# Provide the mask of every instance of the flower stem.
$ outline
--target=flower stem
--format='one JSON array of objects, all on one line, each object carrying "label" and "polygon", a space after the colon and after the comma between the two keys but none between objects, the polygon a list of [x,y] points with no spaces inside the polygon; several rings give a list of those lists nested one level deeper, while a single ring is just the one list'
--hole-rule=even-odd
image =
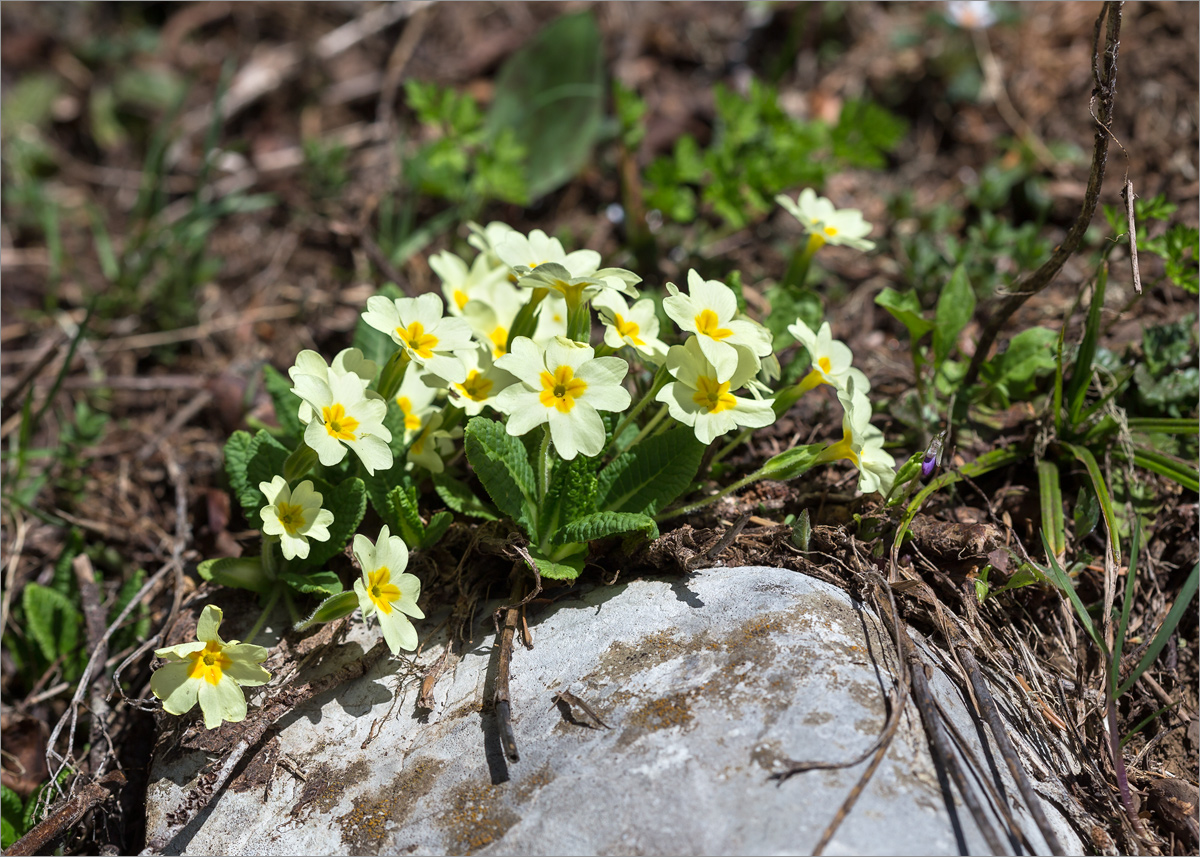
[{"label": "flower stem", "polygon": [[788,269],[785,275],[784,280],[789,289],[798,290],[803,289],[809,273],[813,256],[826,243],[824,237],[816,232],[809,236],[808,242],[803,249],[797,248],[794,252]]},{"label": "flower stem", "polygon": [[271,613],[273,612],[282,592],[286,587],[281,583],[277,583],[272,589],[267,602],[261,614],[258,619],[247,634],[244,642],[248,643],[252,643],[264,626]]},{"label": "flower stem", "polygon": [[549,452],[551,437],[549,425],[543,425],[543,436],[540,448],[538,467],[537,476],[538,474],[539,509],[544,501],[548,490],[552,465]]},{"label": "flower stem", "polygon": [[623,417],[614,430],[612,438],[606,455],[613,450],[620,436],[628,426],[648,404],[655,400],[656,395],[665,385],[671,377],[667,371],[664,363],[657,371],[650,389],[645,393],[628,413]]},{"label": "flower stem", "polygon": [[655,516],[655,521],[660,523],[666,520],[688,514],[713,503],[722,498],[748,485],[765,477],[764,472],[760,469],[721,490],[715,494],[674,510]]},{"label": "flower stem", "polygon": [[644,439],[649,436],[653,429],[661,422],[668,412],[667,405],[662,405],[658,411],[643,428],[631,443],[630,446],[634,446]]},{"label": "flower stem", "polygon": [[263,535],[262,567],[268,579],[272,581],[277,580],[280,569],[280,554],[276,551],[280,541],[280,537],[276,535]]}]

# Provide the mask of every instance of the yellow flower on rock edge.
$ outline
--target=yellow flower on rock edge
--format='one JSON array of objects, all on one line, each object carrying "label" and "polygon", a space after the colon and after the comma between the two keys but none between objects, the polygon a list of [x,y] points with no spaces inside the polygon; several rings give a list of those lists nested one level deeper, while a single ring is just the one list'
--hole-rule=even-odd
[{"label": "yellow flower on rock edge", "polygon": [[283,476],[276,475],[271,482],[260,482],[259,487],[266,498],[268,504],[260,510],[263,534],[279,536],[282,553],[286,559],[307,558],[310,551],[308,540],[327,541],[331,538],[328,527],[334,520],[333,512],[322,508],[323,494],[314,490],[313,481],[304,480],[292,491]]},{"label": "yellow flower on rock edge", "polygon": [[837,210],[831,201],[823,197],[818,197],[812,188],[804,188],[796,201],[785,195],[777,195],[774,200],[799,221],[803,228],[812,236],[816,243],[814,249],[824,244],[844,245],[867,252],[875,247],[874,243],[864,237],[872,231],[872,225],[863,218],[862,212],[856,209]]},{"label": "yellow flower on rock edge", "polygon": [[554,447],[563,459],[572,461],[579,452],[589,457],[599,454],[605,442],[605,428],[598,411],[623,411],[631,404],[631,396],[621,385],[629,369],[626,361],[618,357],[595,357],[591,347],[560,337],[550,342],[545,349],[526,337],[517,337],[510,353],[498,359],[495,365],[513,375],[518,382],[504,389],[496,398],[494,408],[507,414],[506,431],[513,436],[520,436],[547,422]]},{"label": "yellow flower on rock edge", "polygon": [[409,556],[407,547],[401,537],[391,535],[386,524],[381,530],[376,544],[361,534],[355,534],[352,550],[362,570],[362,576],[353,583],[365,619],[376,617],[385,641],[394,656],[402,649],[411,651],[417,648],[418,636],[409,618],[424,619],[424,614],[417,605],[421,584],[415,575],[405,573]]},{"label": "yellow flower on rock edge", "polygon": [[167,663],[154,672],[151,678],[151,690],[169,714],[182,715],[189,711],[199,702],[206,729],[216,729],[223,721],[240,722],[246,718],[247,706],[242,687],[261,686],[271,679],[271,673],[259,665],[269,654],[263,647],[236,641],[224,642],[217,633],[224,616],[221,609],[209,604],[203,610],[197,624],[197,642],[162,648],[155,651],[157,657],[165,659]]},{"label": "yellow flower on rock edge", "polygon": [[732,374],[723,374],[706,357],[698,337],[692,336],[682,345],[672,346],[667,355],[666,368],[675,379],[659,391],[656,400],[666,404],[671,417],[679,422],[692,427],[698,440],[707,446],[718,437],[739,427],[758,428],[773,424],[775,417],[771,399],[735,397],[732,393],[748,383],[757,371],[753,355],[739,346],[736,351],[738,362]]}]

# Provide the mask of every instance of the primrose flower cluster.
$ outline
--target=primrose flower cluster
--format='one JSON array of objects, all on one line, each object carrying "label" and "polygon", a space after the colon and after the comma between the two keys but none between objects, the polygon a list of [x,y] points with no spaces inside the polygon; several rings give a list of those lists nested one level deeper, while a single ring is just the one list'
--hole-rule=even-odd
[{"label": "primrose flower cluster", "polygon": [[[894,481],[894,463],[872,421],[868,381],[825,322],[815,333],[799,318],[788,329],[812,364],[795,382],[784,385],[771,331],[739,309],[738,294],[728,285],[691,269],[683,286],[666,282],[661,300],[639,293],[640,275],[619,267],[604,267],[599,253],[586,249],[568,252],[557,239],[535,229],[527,235],[497,222],[470,226],[471,261],[445,250],[429,259],[443,292],[409,296],[386,291],[368,299],[355,345],[327,360],[315,351],[302,351],[270,388],[282,426],[278,432],[236,433],[225,450],[231,483],[248,516],[262,524],[263,555],[209,560],[199,570],[208,580],[255,591],[266,606],[248,642],[281,602],[298,629],[360,613],[375,623],[392,655],[416,648],[421,584],[407,569],[411,551],[428,549],[445,533],[454,513],[508,517],[528,535],[530,555],[544,577],[570,578],[581,572],[589,541],[620,533],[658,534],[656,522],[698,507],[758,478],[794,478],[819,463],[848,459],[858,470],[861,491],[888,493]],[[223,614],[209,606],[197,630],[198,642],[158,651],[167,661],[151,685],[167,711],[180,714],[199,702],[208,726],[245,717],[245,701],[238,687],[266,682],[265,650],[250,644],[225,644],[216,633]],[[717,463],[756,429],[770,426],[802,396],[823,385],[831,388],[843,411],[842,438],[785,453],[788,466],[768,464],[721,492],[681,508],[671,504],[704,486],[701,462]],[[839,211],[807,189],[798,201],[778,199],[809,234],[804,263],[827,243],[870,250],[869,227],[858,211]],[[351,541],[360,576],[346,592],[337,573],[323,568]],[[423,518],[418,503],[429,478],[448,511]],[[374,541],[357,532],[368,501],[384,523]],[[303,620],[296,604],[316,595],[322,602]],[[637,475],[657,472],[683,473],[672,482]]]}]

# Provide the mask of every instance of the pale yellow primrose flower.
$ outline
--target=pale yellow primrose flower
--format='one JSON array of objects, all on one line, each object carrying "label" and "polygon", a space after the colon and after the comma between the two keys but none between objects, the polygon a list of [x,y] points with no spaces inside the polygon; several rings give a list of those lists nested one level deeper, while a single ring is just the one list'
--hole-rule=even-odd
[{"label": "pale yellow primrose flower", "polygon": [[410,469],[415,466],[423,467],[435,474],[442,473],[445,468],[444,461],[455,453],[454,441],[462,437],[464,432],[462,426],[456,426],[449,431],[441,429],[444,419],[441,411],[432,415],[407,450],[406,459]]},{"label": "pale yellow primrose flower", "polygon": [[658,337],[660,324],[656,312],[654,301],[648,298],[637,300],[631,308],[621,295],[610,290],[596,296],[592,303],[605,327],[604,341],[610,348],[631,347],[657,365],[664,361],[668,348]]},{"label": "pale yellow primrose flower", "polygon": [[568,329],[567,320],[568,312],[566,300],[562,294],[552,291],[542,302],[537,313],[537,323],[532,338],[535,343],[544,348],[558,337],[565,337]]},{"label": "pale yellow primrose flower", "polygon": [[548,261],[567,269],[567,277],[588,277],[599,269],[601,258],[599,252],[584,249],[567,254],[558,239],[547,236],[541,229],[535,229],[526,236],[514,230],[510,231],[493,246],[497,256],[520,277]]},{"label": "pale yellow primrose flower", "polygon": [[777,195],[774,200],[796,218],[808,233],[818,239],[817,247],[825,243],[848,246],[863,251],[874,249],[875,243],[865,238],[871,231],[872,225],[863,219],[862,212],[856,209],[837,210],[827,198],[817,196],[811,188],[806,188],[800,192],[798,202],[785,195]]},{"label": "pale yellow primrose flower", "polygon": [[[355,374],[368,384],[373,380],[378,370],[378,364],[366,358],[358,348],[347,348],[338,353],[331,364],[326,364],[324,359],[318,352],[311,350],[303,350],[297,356],[295,365],[289,368],[288,373],[294,384],[298,376],[303,374],[315,376],[329,384],[330,376],[339,377],[348,374]],[[299,411],[300,422],[307,424],[312,418],[312,412],[308,404],[302,402]]]},{"label": "pale yellow primrose flower", "polygon": [[404,573],[410,556],[402,538],[390,534],[389,528],[385,525],[381,529],[378,542],[374,544],[365,536],[356,533],[353,542],[353,552],[361,567],[362,577],[353,583],[365,619],[375,616],[378,620],[383,638],[394,656],[402,649],[412,651],[417,647],[418,639],[416,631],[408,617],[424,619],[424,614],[417,605],[421,584],[415,575]]},{"label": "pale yellow primrose flower", "polygon": [[732,374],[723,377],[702,351],[700,337],[692,336],[682,345],[671,346],[666,361],[667,370],[676,380],[667,384],[659,391],[656,400],[665,403],[672,418],[693,428],[697,439],[706,446],[716,438],[740,427],[759,428],[775,422],[772,399],[743,398],[734,396],[732,391],[739,389],[752,379],[757,370],[753,355],[745,349],[737,349],[738,362]]},{"label": "pale yellow primrose flower", "polygon": [[467,224],[469,233],[467,240],[470,245],[488,257],[490,264],[502,264],[495,250],[496,246],[510,233],[515,231],[512,227],[505,223],[498,221],[491,221],[486,227],[469,220]]},{"label": "pale yellow primrose flower", "polygon": [[271,482],[260,482],[259,487],[265,496],[268,504],[260,510],[263,534],[279,536],[282,553],[286,559],[307,558],[309,554],[309,539],[328,541],[331,537],[327,526],[335,520],[332,512],[322,508],[323,494],[314,490],[313,482],[309,480],[302,481],[294,490],[290,489],[283,476],[276,475]]},{"label": "pale yellow primrose flower", "polygon": [[467,367],[467,378],[463,383],[450,385],[451,400],[469,416],[475,416],[481,413],[485,406],[494,406],[494,400],[502,390],[516,383],[516,379],[509,373],[496,366],[489,350],[484,345],[471,352],[463,352],[462,356]]},{"label": "pale yellow primrose flower", "polygon": [[472,299],[463,307],[463,317],[468,321],[478,343],[489,347],[493,357],[504,355],[510,330],[519,311],[530,299],[530,291],[516,288],[506,280],[492,287],[487,299]]},{"label": "pale yellow primrose flower", "polygon": [[224,616],[221,609],[209,604],[201,613],[196,630],[197,642],[162,648],[155,651],[157,657],[165,659],[167,663],[155,671],[151,678],[151,690],[169,714],[182,715],[189,711],[199,702],[206,729],[216,729],[223,721],[240,722],[246,718],[247,704],[241,687],[261,686],[270,680],[271,673],[259,665],[269,656],[266,648],[236,641],[224,642],[217,633]]},{"label": "pale yellow primrose flower", "polygon": [[475,299],[491,303],[493,290],[498,283],[507,284],[509,272],[507,266],[491,264],[485,254],[478,255],[469,269],[464,259],[448,251],[443,251],[429,258],[429,264],[442,281],[442,289],[449,312],[452,316],[461,316],[468,301]]},{"label": "pale yellow primrose flower", "polygon": [[353,449],[371,475],[377,470],[388,470],[394,460],[388,443],[391,439],[390,431],[383,425],[387,407],[382,398],[369,396],[365,383],[357,374],[349,373],[338,378],[331,373],[327,381],[312,375],[297,374],[292,391],[312,408],[304,437],[306,445],[316,452],[321,463],[327,466],[339,463],[345,456],[347,448]]},{"label": "pale yellow primrose flower", "polygon": [[871,408],[868,397],[851,382],[845,389],[839,389],[837,395],[843,407],[843,438],[827,447],[818,457],[817,461],[849,460],[860,472],[858,487],[863,493],[880,492],[885,494],[891,490],[895,477],[895,459],[883,449],[883,435],[878,429],[870,424]]},{"label": "pale yellow primrose flower", "polygon": [[442,301],[436,294],[427,293],[414,298],[392,299],[379,295],[368,298],[367,311],[362,314],[363,319],[369,326],[389,334],[395,343],[400,346],[417,365],[451,382],[460,382],[465,379],[465,369],[455,352],[471,348],[471,329],[469,324],[461,318],[443,317]]},{"label": "pale yellow primrose flower", "polygon": [[444,389],[444,383],[434,386],[428,385],[427,380],[441,381],[432,376],[413,371],[406,373],[394,399],[404,419],[405,439],[409,440],[422,426],[429,416],[437,410],[436,398],[440,389]]},{"label": "pale yellow primrose flower", "polygon": [[846,388],[848,378],[853,377],[855,389],[865,394],[869,389],[869,382],[865,374],[851,366],[852,352],[845,344],[832,338],[830,323],[824,322],[816,334],[800,318],[786,329],[806,348],[811,361],[811,370],[799,383],[801,392],[805,392],[823,383],[840,390]]},{"label": "pale yellow primrose flower", "polygon": [[699,346],[705,357],[717,370],[721,380],[728,380],[739,365],[738,347],[747,349],[753,358],[756,372],[759,366],[759,359],[773,352],[771,333],[766,328],[750,320],[736,319],[737,303],[732,289],[717,280],[704,280],[693,268],[688,275],[689,294],[683,294],[673,283],[667,283],[666,287],[670,295],[663,300],[664,311],[682,330],[696,334]]},{"label": "pale yellow primrose flower", "polygon": [[598,411],[623,411],[631,404],[630,394],[621,385],[628,371],[628,363],[619,357],[595,357],[591,347],[558,336],[544,349],[526,337],[519,337],[513,341],[512,352],[496,360],[496,366],[512,374],[520,382],[508,387],[497,396],[494,407],[509,415],[506,425],[508,435],[519,436],[547,422],[555,448],[563,459],[572,461],[579,452],[589,457],[599,454],[605,442],[605,428]]}]

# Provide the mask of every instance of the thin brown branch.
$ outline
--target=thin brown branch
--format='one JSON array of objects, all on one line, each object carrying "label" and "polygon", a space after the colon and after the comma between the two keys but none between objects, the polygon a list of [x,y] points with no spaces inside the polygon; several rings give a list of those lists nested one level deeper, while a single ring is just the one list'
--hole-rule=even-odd
[{"label": "thin brown branch", "polygon": [[511,662],[515,633],[517,629],[523,585],[523,578],[517,574],[510,598],[511,604],[504,609],[504,621],[499,637],[499,658],[493,698],[496,717],[501,740],[506,755],[512,763],[519,761],[519,753],[511,723],[511,703],[509,686]]},{"label": "thin brown branch", "polygon": [[[1088,183],[1081,211],[1065,238],[1043,265],[1014,283],[1009,296],[993,311],[984,328],[968,369],[962,387],[968,387],[975,383],[982,365],[987,359],[997,336],[1008,320],[1027,299],[1042,290],[1051,282],[1080,244],[1095,212],[1104,178],[1116,90],[1117,61],[1123,0],[1105,2],[1097,20],[1094,65],[1097,86],[1093,97],[1099,95],[1099,113],[1095,117],[1098,125]],[[1099,61],[1099,35],[1106,16],[1107,23],[1103,61]]]},{"label": "thin brown branch", "polygon": [[78,822],[91,810],[111,797],[122,789],[126,783],[125,775],[119,771],[112,771],[100,780],[86,785],[4,852],[5,857],[24,857],[30,855],[50,853],[56,841],[75,830]]}]

